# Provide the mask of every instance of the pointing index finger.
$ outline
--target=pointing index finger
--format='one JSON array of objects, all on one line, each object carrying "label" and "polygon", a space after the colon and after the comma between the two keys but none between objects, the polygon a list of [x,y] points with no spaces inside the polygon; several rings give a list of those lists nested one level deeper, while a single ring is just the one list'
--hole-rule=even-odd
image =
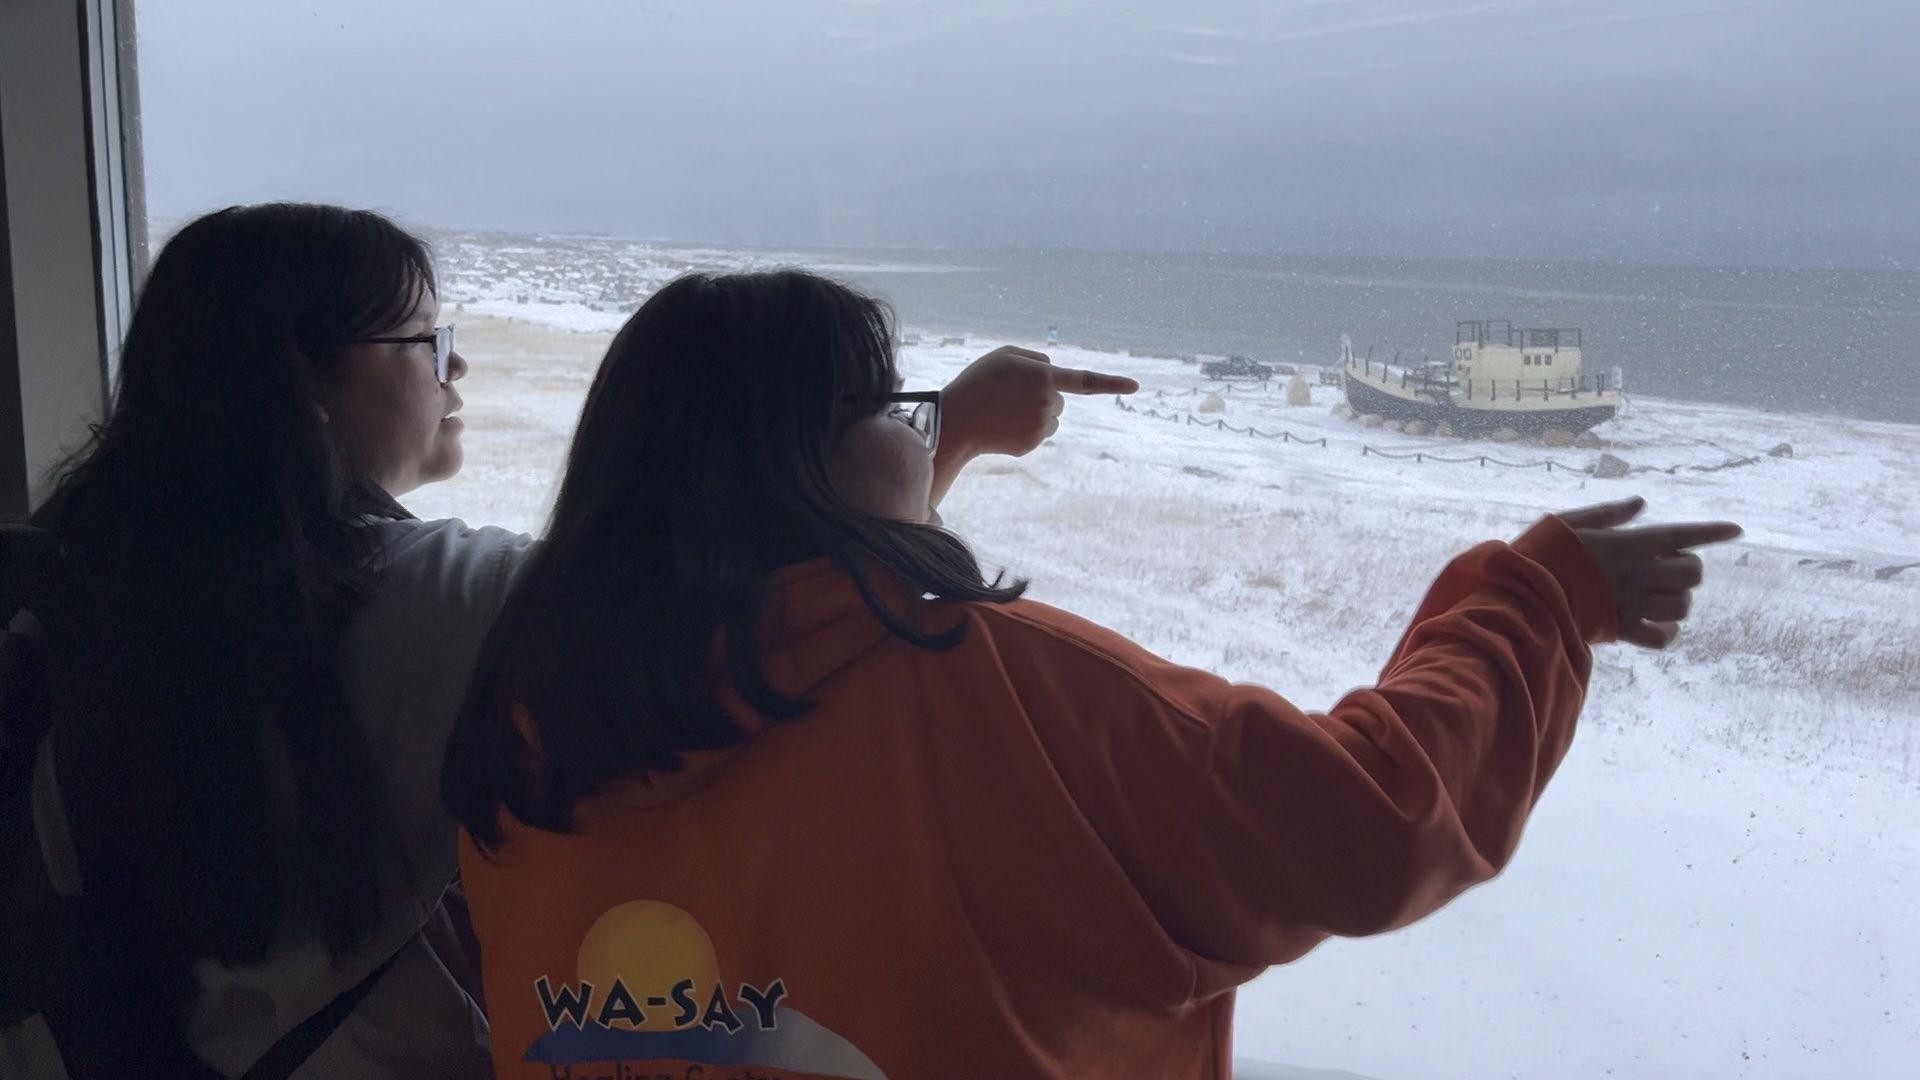
[{"label": "pointing index finger", "polygon": [[1129,394],[1139,391],[1139,385],[1136,380],[1127,377],[1100,373],[1081,369],[1056,368],[1054,372],[1054,384],[1061,392],[1082,395]]},{"label": "pointing index finger", "polygon": [[1742,528],[1733,522],[1689,522],[1627,530],[1637,546],[1649,552],[1667,553],[1735,539],[1743,534]]}]

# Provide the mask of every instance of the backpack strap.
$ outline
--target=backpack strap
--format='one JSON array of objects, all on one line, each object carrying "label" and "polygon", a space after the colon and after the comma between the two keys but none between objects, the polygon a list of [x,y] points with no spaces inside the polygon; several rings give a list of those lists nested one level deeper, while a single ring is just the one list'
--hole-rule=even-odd
[{"label": "backpack strap", "polygon": [[281,1037],[243,1076],[241,1080],[287,1080],[340,1026],[384,975],[393,967],[399,955],[396,951],[357,984],[341,993],[320,1010]]},{"label": "backpack strap", "polygon": [[43,670],[35,671],[40,659],[32,653],[43,637],[38,618],[23,607],[6,627],[5,648],[21,650],[16,659],[11,656],[4,678],[19,674],[35,680],[39,686],[21,686],[22,691],[41,700],[18,702],[22,707],[10,709],[8,738],[20,751],[32,746],[29,798],[32,822],[48,884],[57,896],[77,899],[83,892],[80,855],[76,846],[55,767],[54,742],[50,735],[51,710],[44,698],[46,688]]},{"label": "backpack strap", "polygon": [[132,985],[164,993],[171,983],[136,944],[137,930],[129,926],[109,883],[90,881],[90,856],[69,798],[88,789],[67,773],[54,701],[56,681],[48,629],[28,606],[42,599],[36,587],[22,587],[32,555],[14,544],[19,535],[9,529],[2,592],[10,615],[0,633],[0,863],[4,863],[5,926],[0,928],[0,1024],[0,1058],[6,1074],[54,1078],[116,1074],[149,1068],[180,1077],[213,1075],[185,1046],[183,1032],[160,1015],[141,1009],[111,1025],[101,1024],[96,998],[101,986]]},{"label": "backpack strap", "polygon": [[30,1078],[37,1080],[68,1080],[69,1075],[57,1041],[44,1016],[36,1013],[0,1028],[0,1076]]},{"label": "backpack strap", "polygon": [[[11,932],[3,934],[10,972],[0,976],[8,992],[0,997],[0,1076],[65,1078],[68,1072],[57,1039],[47,1017],[35,1009],[52,973],[41,965],[19,963],[28,946],[27,935],[43,929],[43,917],[60,909],[81,891],[77,860],[53,770],[45,680],[34,646],[41,633],[37,618],[21,607],[0,633],[0,810],[0,826],[9,832],[0,838],[9,883],[3,898]],[[36,855],[45,877],[39,881],[25,871]],[[0,603],[10,609],[19,597],[8,594]],[[17,979],[20,984],[21,1000],[14,1000]]]}]

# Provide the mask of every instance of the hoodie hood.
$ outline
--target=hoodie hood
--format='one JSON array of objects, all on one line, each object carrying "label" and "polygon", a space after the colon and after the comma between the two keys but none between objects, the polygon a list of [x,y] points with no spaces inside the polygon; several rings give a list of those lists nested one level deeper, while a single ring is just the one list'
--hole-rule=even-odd
[{"label": "hoodie hood", "polygon": [[[829,559],[821,558],[784,568],[771,577],[761,621],[762,663],[771,687],[786,697],[805,700],[864,656],[897,640],[870,608],[851,575]],[[658,805],[679,800],[705,786],[720,769],[753,746],[751,740],[730,747],[682,754],[683,768],[676,773],[657,773],[620,782],[606,792],[611,801],[627,807]],[[919,622],[932,606],[891,572],[875,568],[868,579],[885,604],[903,618]],[[729,689],[721,693],[735,719],[745,729],[756,733],[765,722]]]}]

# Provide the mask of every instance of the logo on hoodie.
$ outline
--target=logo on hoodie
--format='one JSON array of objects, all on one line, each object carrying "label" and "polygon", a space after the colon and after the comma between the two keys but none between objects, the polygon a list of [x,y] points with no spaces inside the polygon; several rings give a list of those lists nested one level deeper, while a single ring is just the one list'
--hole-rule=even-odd
[{"label": "logo on hoodie", "polygon": [[[884,1073],[848,1041],[791,1007],[785,979],[728,982],[722,975],[710,936],[691,914],[669,903],[634,899],[607,910],[581,940],[574,980],[543,975],[532,986],[548,1030],[523,1054],[523,1061],[550,1065],[556,1078],[587,1075],[580,1066],[614,1065],[613,1075],[636,1080],[672,1077],[676,1080],[782,1080],[789,1076],[885,1080]],[[672,1063],[673,1071],[629,1072],[625,1065]]]}]

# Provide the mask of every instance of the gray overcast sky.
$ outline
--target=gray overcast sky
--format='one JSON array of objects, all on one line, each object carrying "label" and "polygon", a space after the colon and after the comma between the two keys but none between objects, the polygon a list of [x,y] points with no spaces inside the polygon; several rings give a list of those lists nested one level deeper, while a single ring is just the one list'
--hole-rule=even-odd
[{"label": "gray overcast sky", "polygon": [[1920,0],[1183,0],[1151,3],[1078,0],[324,0],[142,0],[137,11],[150,206],[163,219],[234,201],[290,196],[383,207],[414,223],[777,245],[1019,246],[1312,251],[1914,268],[1920,250]]}]

